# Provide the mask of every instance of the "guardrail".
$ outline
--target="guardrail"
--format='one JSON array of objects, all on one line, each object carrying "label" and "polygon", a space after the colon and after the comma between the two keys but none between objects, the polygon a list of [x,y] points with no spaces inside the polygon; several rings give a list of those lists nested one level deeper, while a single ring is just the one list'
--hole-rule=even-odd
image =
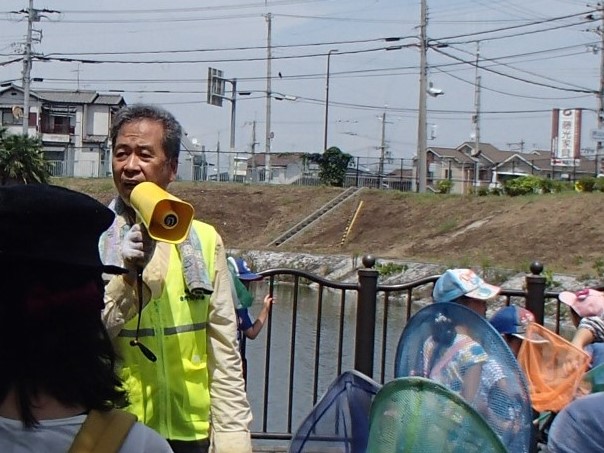
[{"label": "guardrail", "polygon": [[[302,270],[279,268],[259,272],[269,283],[269,290],[272,295],[277,282],[283,279],[293,286],[292,291],[291,312],[281,314],[281,320],[273,323],[273,314],[269,316],[264,335],[263,351],[264,363],[257,363],[255,369],[248,368],[248,391],[255,419],[252,436],[255,442],[281,443],[281,445],[290,439],[302,420],[332,381],[345,370],[354,368],[382,384],[393,377],[393,366],[396,344],[406,321],[422,306],[419,301],[430,297],[434,283],[440,275],[434,275],[403,284],[383,285],[378,282],[378,271],[374,269],[375,259],[366,255],[362,260],[364,268],[358,270],[358,281],[353,283],[331,281]],[[502,289],[501,295],[507,305],[514,303],[525,306],[534,313],[538,322],[544,324],[546,300],[557,299],[558,292],[546,291],[546,278],[542,276],[543,266],[535,261],[526,277],[526,290]],[[315,285],[317,295],[311,320],[308,310],[303,311],[305,318],[301,321],[300,293],[302,286]],[[330,297],[338,303],[327,305],[324,301],[325,291],[334,291],[339,297]],[[559,332],[561,315],[559,302],[555,316],[555,330]],[[282,355],[273,360],[276,347]],[[284,303],[277,306],[281,312]]]}]

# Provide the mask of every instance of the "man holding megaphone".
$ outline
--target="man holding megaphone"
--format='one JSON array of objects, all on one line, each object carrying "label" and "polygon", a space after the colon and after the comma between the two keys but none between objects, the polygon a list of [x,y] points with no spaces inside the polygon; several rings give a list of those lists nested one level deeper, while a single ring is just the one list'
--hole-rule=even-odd
[{"label": "man holding megaphone", "polygon": [[111,277],[106,284],[104,320],[122,359],[122,372],[131,403],[128,409],[142,421],[166,438],[175,452],[251,453],[250,425],[252,416],[246,394],[236,339],[237,325],[224,246],[221,238],[212,226],[193,219],[193,207],[165,191],[176,176],[182,130],[175,118],[167,111],[151,105],[135,105],[121,109],[115,116],[111,128],[113,180],[119,195],[109,205],[116,214],[116,220],[99,242],[104,263],[124,266],[130,274]]}]

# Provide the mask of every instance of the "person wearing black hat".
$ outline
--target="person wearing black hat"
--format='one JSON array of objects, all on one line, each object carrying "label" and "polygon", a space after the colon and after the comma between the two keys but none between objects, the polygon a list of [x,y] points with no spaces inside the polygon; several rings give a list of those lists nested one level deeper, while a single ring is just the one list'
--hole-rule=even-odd
[{"label": "person wearing black hat", "polygon": [[[86,435],[88,425],[96,418],[115,415],[115,409],[127,403],[127,394],[115,370],[116,354],[101,318],[101,312],[104,306],[102,273],[117,274],[127,271],[120,267],[103,265],[97,251],[100,234],[113,222],[114,214],[100,203],[86,195],[59,187],[42,184],[0,187],[0,271],[4,283],[0,309],[0,361],[2,368],[0,375],[0,452],[67,452],[75,439]],[[137,423],[125,431],[119,452],[172,452],[164,438],[142,424]]]},{"label": "person wearing black hat", "polygon": [[123,276],[113,276],[106,284],[104,319],[120,355],[123,375],[130,391],[130,404],[127,409],[167,439],[175,452],[207,452],[211,448],[214,453],[251,453],[251,410],[247,399],[236,335],[237,325],[223,240],[211,225],[194,220],[184,241],[176,244],[161,241],[151,242],[131,203],[131,195],[135,187],[143,182],[153,183],[165,191],[176,176],[182,129],[172,114],[156,106],[138,104],[121,109],[114,117],[111,129],[113,179],[118,195],[109,206],[116,214],[116,220],[100,241],[101,255],[107,263],[126,266],[131,272]]}]

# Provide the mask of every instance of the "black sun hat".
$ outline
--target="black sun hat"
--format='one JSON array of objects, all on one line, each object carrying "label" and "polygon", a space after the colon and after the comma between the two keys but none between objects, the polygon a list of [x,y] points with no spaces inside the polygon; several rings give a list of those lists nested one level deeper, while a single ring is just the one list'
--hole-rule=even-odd
[{"label": "black sun hat", "polygon": [[100,235],[113,223],[114,213],[101,203],[89,196],[66,188],[44,184],[32,184],[0,187],[0,259],[8,266],[12,261],[33,265],[57,265],[56,270],[61,270],[61,266],[101,272],[111,274],[121,274],[129,272],[121,267],[103,264],[100,258],[98,247]]}]

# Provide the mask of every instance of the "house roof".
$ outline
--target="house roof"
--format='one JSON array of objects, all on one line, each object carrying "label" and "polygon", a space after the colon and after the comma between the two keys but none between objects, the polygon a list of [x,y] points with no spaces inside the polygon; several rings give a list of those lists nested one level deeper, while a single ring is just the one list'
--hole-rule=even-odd
[{"label": "house roof", "polygon": [[558,166],[552,167],[551,162],[551,156],[548,151],[547,155],[538,156],[526,158],[528,159],[526,160],[542,171],[551,171],[569,173],[585,173],[594,175],[600,171],[595,168],[597,164],[595,160],[581,159],[579,165],[575,167]]},{"label": "house roof", "polygon": [[567,167],[557,166],[552,169],[551,162],[551,152],[548,150],[534,150],[527,152],[507,151],[503,151],[488,143],[480,143],[479,148],[481,152],[478,157],[471,156],[470,151],[474,149],[475,144],[471,142],[464,142],[456,148],[436,147],[430,147],[426,149],[442,159],[451,158],[460,164],[467,163],[473,163],[478,160],[487,161],[493,164],[495,169],[509,163],[514,160],[520,160],[540,171],[550,171],[570,173],[591,174],[597,174],[595,160],[581,159],[579,167]]},{"label": "house roof", "polygon": [[386,177],[391,178],[399,178],[401,177],[408,178],[413,176],[413,169],[406,168],[402,169],[398,168],[390,172],[386,175]]},{"label": "house roof", "polygon": [[125,101],[121,95],[107,94],[99,94],[97,98],[94,100],[94,104],[101,105],[120,105],[124,104],[125,106]]},{"label": "house roof", "polygon": [[[518,153],[514,151],[503,151],[488,143],[481,142],[478,146],[479,151],[481,152],[480,156],[494,163],[498,163],[504,161],[510,157]],[[465,142],[460,145],[456,148],[460,151],[464,149],[474,150],[476,146],[474,142]]]},{"label": "house roof", "polygon": [[451,158],[461,163],[472,163],[475,161],[469,156],[457,149],[452,148],[436,147],[431,147],[426,150],[435,154],[441,158]]},{"label": "house roof", "polygon": [[71,91],[37,90],[35,92],[41,100],[58,103],[90,104],[93,103],[98,96],[97,92],[88,90],[84,91]]},{"label": "house roof", "polygon": [[[87,104],[108,105],[121,105],[126,103],[121,95],[105,94],[101,94],[92,90],[33,90],[29,92],[31,96],[43,101],[67,104]],[[12,83],[9,86],[1,88],[0,93],[10,89],[14,89],[23,93],[23,88]]]},{"label": "house roof", "polygon": [[[0,87],[0,94],[10,90],[15,90],[21,93],[23,93],[23,89],[13,83],[10,83],[10,84],[3,87]],[[35,93],[30,91],[30,95],[35,98],[39,98],[39,96]]]}]

